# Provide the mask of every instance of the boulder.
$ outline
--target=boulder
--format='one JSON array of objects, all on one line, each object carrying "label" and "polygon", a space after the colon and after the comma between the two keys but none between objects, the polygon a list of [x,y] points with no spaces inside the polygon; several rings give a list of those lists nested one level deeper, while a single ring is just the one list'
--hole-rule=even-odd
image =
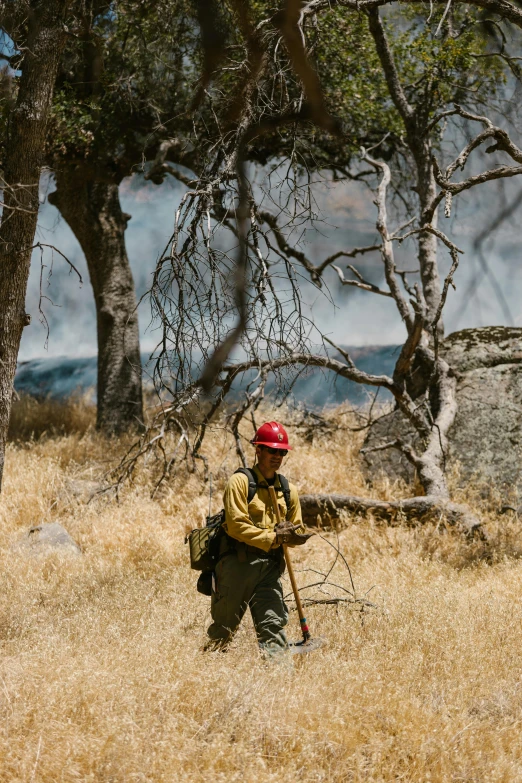
[{"label": "boulder", "polygon": [[55,522],[35,526],[30,528],[21,540],[15,545],[14,549],[19,552],[32,555],[47,554],[52,551],[56,551],[65,554],[80,555],[82,550],[61,524]]},{"label": "boulder", "polygon": [[[473,479],[486,486],[496,485],[505,492],[515,490],[522,496],[522,328],[484,327],[456,332],[446,337],[440,352],[456,373],[458,412],[449,434],[448,468],[459,462],[461,486]],[[396,448],[363,455],[364,467],[368,479],[372,480],[385,474],[392,480],[399,478],[411,481],[414,475],[413,467]],[[367,434],[363,449],[375,447],[399,436],[415,446],[420,447],[418,436],[400,411],[393,411],[374,423]]]}]

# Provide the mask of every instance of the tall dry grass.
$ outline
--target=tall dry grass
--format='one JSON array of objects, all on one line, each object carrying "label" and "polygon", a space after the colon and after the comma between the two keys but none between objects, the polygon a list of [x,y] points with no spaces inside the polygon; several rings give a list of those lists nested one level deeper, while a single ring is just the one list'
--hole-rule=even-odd
[{"label": "tall dry grass", "polygon": [[[10,444],[0,514],[0,780],[30,782],[254,781],[260,783],[287,781],[522,781],[522,577],[520,524],[496,517],[492,508],[468,492],[468,500],[481,504],[492,543],[488,545],[464,541],[443,525],[426,527],[386,526],[368,519],[350,518],[338,535],[360,595],[367,594],[376,607],[362,615],[350,605],[312,607],[307,615],[313,632],[327,637],[329,646],[289,667],[265,664],[259,659],[250,619],[246,617],[229,654],[200,652],[209,615],[209,600],[196,593],[183,536],[186,529],[202,521],[209,499],[197,475],[179,474],[156,502],[149,499],[149,468],[143,468],[120,502],[102,497],[87,504],[78,487],[95,481],[118,456],[118,442],[104,440],[89,430]],[[297,446],[284,470],[303,492],[335,489],[368,494],[357,462],[357,436],[342,428],[348,418],[332,412],[333,429],[309,443],[300,427],[289,427]],[[29,526],[42,521],[60,521],[82,546],[83,556],[27,558],[10,549]],[[301,584],[311,581],[307,568],[325,570],[334,551],[318,536],[294,556]],[[220,489],[236,462],[231,442],[217,430],[205,447]],[[349,588],[346,568],[337,564],[331,579]],[[402,489],[382,484],[378,493],[391,496]],[[298,623],[292,613],[289,635],[298,637]]]},{"label": "tall dry grass", "polygon": [[17,397],[13,402],[10,419],[8,436],[10,440],[20,442],[48,437],[54,437],[68,433],[83,434],[94,427],[96,416],[95,408],[89,401],[88,396],[77,396],[65,401],[48,398],[40,400],[23,393]]}]

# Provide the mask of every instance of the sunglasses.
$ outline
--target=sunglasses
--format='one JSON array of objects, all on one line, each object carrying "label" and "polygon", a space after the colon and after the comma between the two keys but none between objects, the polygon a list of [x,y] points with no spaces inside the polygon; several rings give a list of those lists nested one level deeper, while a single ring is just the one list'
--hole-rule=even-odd
[{"label": "sunglasses", "polygon": [[288,452],[288,450],[273,448],[265,446],[263,446],[263,449],[272,455],[279,455],[283,457],[287,456]]}]

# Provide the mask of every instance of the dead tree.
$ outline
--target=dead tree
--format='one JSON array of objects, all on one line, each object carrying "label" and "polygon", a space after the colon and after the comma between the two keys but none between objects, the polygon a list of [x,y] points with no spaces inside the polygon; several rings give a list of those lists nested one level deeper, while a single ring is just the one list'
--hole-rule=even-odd
[{"label": "dead tree", "polygon": [[71,0],[31,0],[14,4],[10,2],[0,2],[0,25],[11,32],[16,45],[23,46],[23,61],[17,64],[21,69],[16,102],[11,112],[3,164],[2,188],[3,192],[3,209],[0,226],[0,486],[2,479],[7,435],[18,352],[23,329],[29,322],[25,309],[25,298],[39,205],[38,190],[48,121],[56,75],[67,34],[66,21],[72,4]]}]

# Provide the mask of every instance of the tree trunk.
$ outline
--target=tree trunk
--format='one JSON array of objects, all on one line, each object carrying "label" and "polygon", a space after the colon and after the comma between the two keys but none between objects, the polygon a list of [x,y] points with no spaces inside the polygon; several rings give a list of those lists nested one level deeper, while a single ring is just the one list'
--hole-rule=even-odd
[{"label": "tree trunk", "polygon": [[29,319],[25,312],[25,299],[39,206],[38,191],[48,120],[59,62],[65,42],[65,31],[66,12],[70,4],[67,0],[33,0],[27,18],[28,30],[24,58],[16,103],[10,115],[6,146],[3,188],[4,207],[0,227],[0,488],[2,481],[6,441],[12,400],[13,384],[22,332]]},{"label": "tree trunk", "polygon": [[97,427],[108,435],[126,432],[130,427],[141,428],[143,419],[142,381],[137,306],[134,283],[125,247],[125,231],[129,216],[122,212],[119,199],[118,185],[113,182],[104,182],[89,177],[83,169],[74,170],[66,167],[56,172],[57,189],[48,199],[57,207],[77,238],[86,257],[96,305],[98,350]]},{"label": "tree trunk", "polygon": [[[423,291],[426,302],[428,319],[433,321],[440,303],[441,291],[437,252],[438,238],[429,232],[419,234],[418,258]],[[410,148],[414,156],[417,170],[417,189],[421,219],[421,225],[425,223],[424,215],[432,204],[437,192],[437,188],[434,176],[431,155],[431,146],[428,140],[416,138],[409,138]],[[441,317],[437,325],[439,337],[443,337],[443,323]],[[437,228],[437,211],[435,211],[430,222],[433,227]]]},{"label": "tree trunk", "polygon": [[413,524],[435,519],[439,522],[442,514],[450,525],[454,525],[458,530],[468,536],[479,535],[483,540],[487,538],[481,522],[466,506],[435,495],[429,495],[394,501],[385,501],[372,498],[334,494],[300,495],[300,500],[304,524],[314,527],[319,523],[321,527],[327,527],[340,518],[342,510],[358,515],[370,514],[387,519],[404,519]]},{"label": "tree trunk", "polygon": [[[416,168],[416,189],[418,194],[422,226],[424,222],[425,213],[429,207],[436,193],[436,184],[433,172],[430,140],[426,133],[426,128],[430,118],[429,113],[429,93],[424,106],[414,106],[410,104],[403,87],[392,49],[389,44],[378,7],[372,7],[368,13],[369,31],[373,37],[391,98],[404,123],[408,146],[414,159]],[[437,238],[429,233],[420,234],[418,255],[423,292],[427,307],[428,320],[433,320],[440,302],[441,290],[439,272],[437,262]],[[441,337],[443,332],[442,320],[438,320],[438,331]],[[430,222],[436,228],[436,213]]]}]

